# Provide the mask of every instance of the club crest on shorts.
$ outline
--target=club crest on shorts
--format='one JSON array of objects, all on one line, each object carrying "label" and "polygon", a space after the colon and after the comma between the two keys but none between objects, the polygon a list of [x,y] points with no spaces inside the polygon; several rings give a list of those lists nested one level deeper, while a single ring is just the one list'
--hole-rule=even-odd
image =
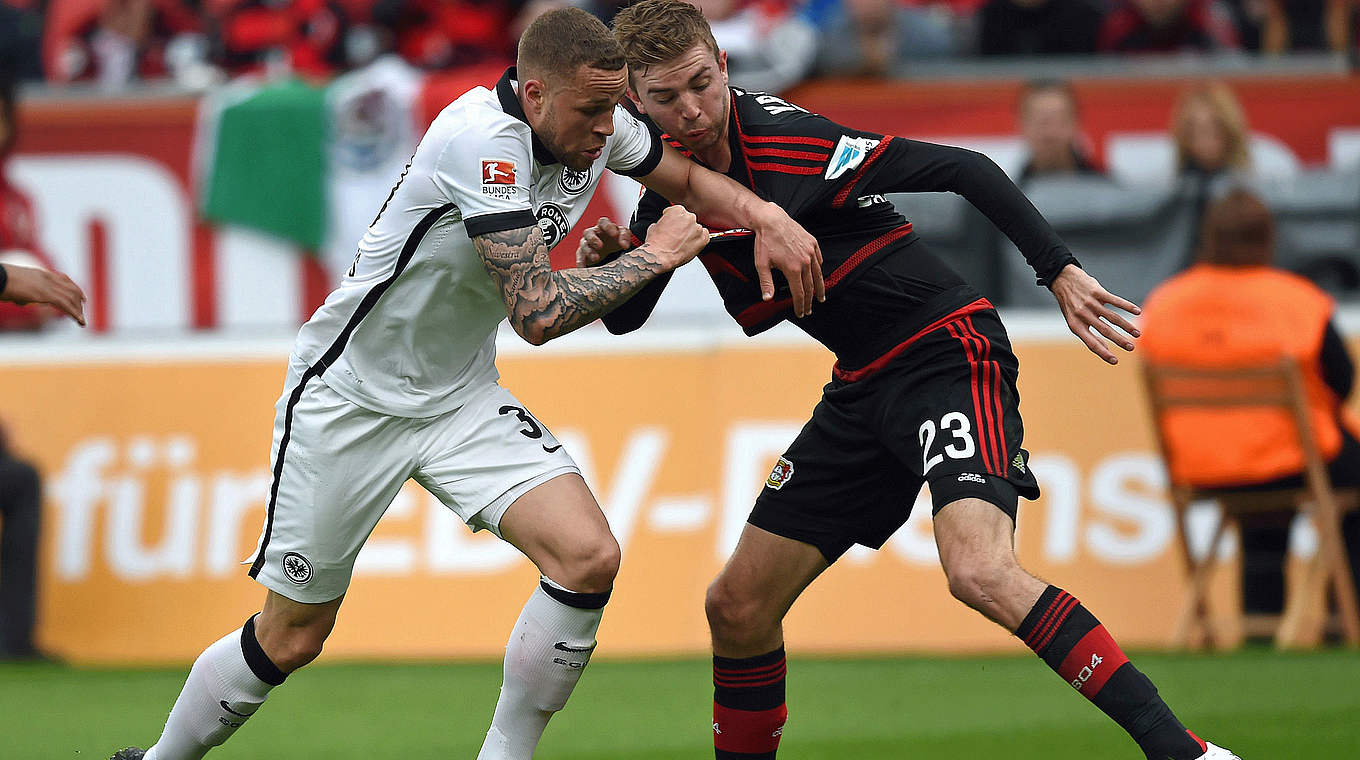
[{"label": "club crest on shorts", "polygon": [[312,578],[312,569],[309,562],[300,554],[293,552],[287,552],[282,559],[282,565],[285,576],[291,581],[300,585],[307,583]]},{"label": "club crest on shorts", "polygon": [[767,479],[766,487],[776,490],[780,490],[792,477],[794,473],[794,466],[792,462],[784,457],[780,457]]}]

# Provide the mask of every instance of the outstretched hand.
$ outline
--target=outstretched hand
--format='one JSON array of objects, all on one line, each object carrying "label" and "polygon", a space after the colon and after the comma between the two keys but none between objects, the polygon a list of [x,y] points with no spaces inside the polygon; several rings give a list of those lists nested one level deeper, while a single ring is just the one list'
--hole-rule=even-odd
[{"label": "outstretched hand", "polygon": [[0,299],[18,304],[43,303],[53,306],[69,316],[83,327],[86,323],[83,307],[86,297],[82,290],[65,274],[34,267],[6,265],[7,281]]},{"label": "outstretched hand", "polygon": [[1112,306],[1134,315],[1142,313],[1139,306],[1105,290],[1096,279],[1075,265],[1067,265],[1053,281],[1051,288],[1070,330],[1095,354],[1111,365],[1118,364],[1118,358],[1102,336],[1126,351],[1134,351],[1134,339],[1140,336],[1140,330]]}]

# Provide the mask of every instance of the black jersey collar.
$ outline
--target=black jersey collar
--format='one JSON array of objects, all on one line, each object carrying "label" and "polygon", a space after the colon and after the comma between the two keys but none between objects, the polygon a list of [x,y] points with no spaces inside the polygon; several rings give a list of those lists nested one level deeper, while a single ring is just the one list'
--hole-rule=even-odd
[{"label": "black jersey collar", "polygon": [[[496,92],[503,110],[507,114],[527,124],[527,118],[519,99],[514,84],[517,79],[516,67],[510,66],[496,84]],[[535,160],[541,165],[546,166],[558,163],[557,159],[531,128],[532,140],[532,147]]]}]

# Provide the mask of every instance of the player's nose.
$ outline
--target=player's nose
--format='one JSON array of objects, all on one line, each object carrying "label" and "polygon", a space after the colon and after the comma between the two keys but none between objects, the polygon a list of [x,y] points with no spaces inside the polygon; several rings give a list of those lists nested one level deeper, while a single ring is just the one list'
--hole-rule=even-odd
[{"label": "player's nose", "polygon": [[702,114],[698,98],[691,95],[686,95],[681,98],[682,117],[689,121],[696,121]]},{"label": "player's nose", "polygon": [[592,131],[596,133],[607,137],[613,134],[614,130],[613,115],[612,111],[602,118],[597,120]]}]

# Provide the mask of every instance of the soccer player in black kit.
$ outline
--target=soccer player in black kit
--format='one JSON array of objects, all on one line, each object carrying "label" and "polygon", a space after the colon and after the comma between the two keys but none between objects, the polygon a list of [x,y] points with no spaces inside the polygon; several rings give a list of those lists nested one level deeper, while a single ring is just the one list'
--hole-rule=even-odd
[{"label": "soccer player in black kit", "polygon": [[[1075,597],[1025,572],[1015,559],[1013,537],[1018,497],[1037,498],[1038,488],[1024,451],[1016,388],[1017,362],[993,306],[928,251],[883,193],[952,191],[964,196],[1015,242],[1043,284],[1052,290],[1071,330],[1105,362],[1118,362],[1105,340],[1131,351],[1139,331],[1111,305],[1136,314],[1139,307],[1107,292],[1084,271],[1044,219],[996,165],[976,152],[846,128],[771,95],[727,87],[726,63],[701,12],[680,0],[644,0],[619,12],[612,25],[630,66],[629,99],[675,147],[781,206],[820,241],[825,302],[794,298],[753,267],[749,235],[718,233],[701,256],[730,313],[750,335],[789,319],[836,354],[833,376],[810,420],[773,469],[732,556],[707,593],[706,608],[714,648],[714,744],[718,760],[774,758],[787,714],[782,619],[802,590],[854,543],[878,548],[906,519],[922,483],[930,483],[939,556],[954,596],[1012,632],[1063,678],[1128,732],[1150,760],[1233,760],[1236,756],[1191,734],[1092,614]],[[642,198],[630,231],[603,219],[582,238],[578,263],[592,265],[642,237],[668,203],[651,192]],[[613,333],[635,330],[646,320],[667,282],[663,275],[603,320]]]}]

